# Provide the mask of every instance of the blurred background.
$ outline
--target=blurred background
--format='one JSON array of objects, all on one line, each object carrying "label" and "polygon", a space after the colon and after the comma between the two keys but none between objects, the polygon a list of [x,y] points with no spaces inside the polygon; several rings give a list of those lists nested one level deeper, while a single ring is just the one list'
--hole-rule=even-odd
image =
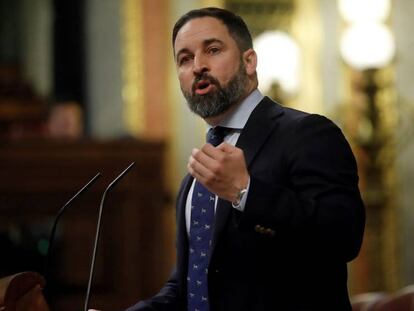
[{"label": "blurred background", "polygon": [[[48,285],[46,293],[50,304],[55,310],[74,310],[83,307],[100,197],[107,184],[131,162],[136,161],[136,167],[119,184],[106,201],[92,294],[91,305],[106,310],[117,310],[155,293],[167,278],[174,261],[175,193],[186,170],[186,164],[191,148],[202,145],[205,129],[203,122],[189,112],[179,89],[171,47],[171,30],[177,18],[190,9],[206,6],[217,6],[230,9],[243,17],[251,30],[258,55],[260,90],[284,105],[328,116],[340,126],[351,144],[358,161],[361,188],[367,211],[367,227],[360,256],[350,264],[349,288],[352,295],[373,291],[392,292],[414,283],[414,215],[412,187],[414,183],[414,93],[413,83],[414,71],[414,0],[404,0],[149,0],[0,0],[0,277],[27,270],[38,271],[47,277]],[[58,209],[98,171],[104,176],[71,205],[61,220],[49,262],[45,264],[51,226]]]}]

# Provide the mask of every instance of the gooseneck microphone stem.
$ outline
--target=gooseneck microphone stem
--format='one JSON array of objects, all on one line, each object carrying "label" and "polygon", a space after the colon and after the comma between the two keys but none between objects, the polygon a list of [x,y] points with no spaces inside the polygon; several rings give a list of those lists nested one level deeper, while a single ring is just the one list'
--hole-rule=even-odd
[{"label": "gooseneck microphone stem", "polygon": [[106,195],[118,182],[132,167],[136,162],[132,162],[129,166],[116,177],[108,186],[104,192],[100,204],[98,218],[96,230],[94,246],[90,269],[90,272],[85,300],[84,311],[88,311],[89,302],[90,296],[91,285],[93,280],[95,264],[96,258],[97,248],[99,240],[101,224],[102,213]]},{"label": "gooseneck microphone stem", "polygon": [[72,202],[75,199],[81,194],[85,191],[102,175],[99,172],[73,196],[69,199],[59,211],[55,218],[51,231],[49,238],[46,260],[44,271],[46,280],[50,279],[49,278],[49,269],[51,262],[52,251],[57,225],[59,221],[59,220],[65,211],[66,209]]}]

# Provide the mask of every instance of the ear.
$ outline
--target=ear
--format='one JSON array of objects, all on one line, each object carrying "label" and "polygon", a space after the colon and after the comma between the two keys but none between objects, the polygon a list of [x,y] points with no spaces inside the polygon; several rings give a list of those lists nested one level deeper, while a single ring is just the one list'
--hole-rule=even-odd
[{"label": "ear", "polygon": [[246,69],[246,73],[249,75],[252,75],[256,73],[257,61],[257,56],[255,51],[251,48],[243,52],[243,56],[242,58]]}]

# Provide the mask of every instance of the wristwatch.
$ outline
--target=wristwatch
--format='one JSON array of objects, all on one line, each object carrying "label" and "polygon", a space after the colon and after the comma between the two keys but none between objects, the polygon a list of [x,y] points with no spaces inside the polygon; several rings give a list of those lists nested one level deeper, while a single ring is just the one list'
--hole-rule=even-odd
[{"label": "wristwatch", "polygon": [[235,208],[239,208],[241,204],[243,198],[247,192],[247,191],[246,187],[245,189],[242,189],[237,193],[236,200],[232,202],[232,206]]}]

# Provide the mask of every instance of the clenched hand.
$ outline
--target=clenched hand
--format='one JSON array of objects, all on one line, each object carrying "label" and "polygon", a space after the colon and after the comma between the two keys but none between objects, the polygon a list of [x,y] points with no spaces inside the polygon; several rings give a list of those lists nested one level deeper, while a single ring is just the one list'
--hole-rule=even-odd
[{"label": "clenched hand", "polygon": [[201,149],[193,149],[187,167],[190,174],[198,181],[202,184],[211,192],[216,194],[221,198],[232,202],[236,200],[238,192],[242,189],[246,188],[249,180],[249,176],[246,165],[244,154],[242,150],[223,141],[219,146],[215,147],[208,143],[202,146]]}]

